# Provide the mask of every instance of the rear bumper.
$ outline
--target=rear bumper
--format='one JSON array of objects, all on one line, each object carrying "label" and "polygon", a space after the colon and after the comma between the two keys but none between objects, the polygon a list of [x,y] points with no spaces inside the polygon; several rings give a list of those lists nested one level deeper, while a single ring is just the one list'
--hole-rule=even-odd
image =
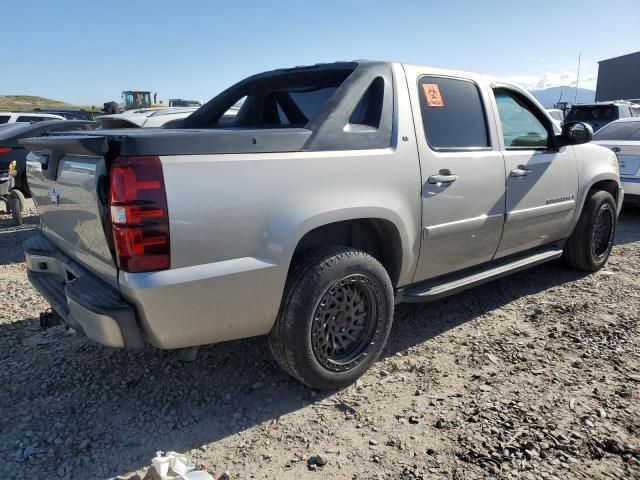
[{"label": "rear bumper", "polygon": [[41,235],[27,239],[23,244],[30,281],[66,323],[95,341],[106,346],[124,348],[140,348],[146,340],[158,348],[169,349],[189,347],[266,334],[270,331],[278,311],[286,274],[286,267],[280,267],[262,259],[248,257],[189,267],[145,273],[119,273],[118,290],[110,285],[66,255]]},{"label": "rear bumper", "polygon": [[28,271],[28,278],[37,291],[46,299],[67,324],[102,345],[119,348],[141,348],[144,342],[136,321],[135,311],[114,288],[98,279],[54,246],[42,236],[33,236],[23,243]]}]

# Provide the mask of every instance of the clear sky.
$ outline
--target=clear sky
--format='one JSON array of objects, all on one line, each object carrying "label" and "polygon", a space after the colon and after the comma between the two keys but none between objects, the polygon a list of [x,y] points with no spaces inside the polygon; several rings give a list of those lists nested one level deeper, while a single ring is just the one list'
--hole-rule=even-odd
[{"label": "clear sky", "polygon": [[74,103],[99,105],[108,100],[119,100],[122,89],[144,89],[158,92],[158,99],[179,98],[206,100],[247,75],[269,69],[337,60],[366,59],[394,60],[481,72],[500,76],[515,77],[528,88],[574,84],[578,55],[582,52],[581,86],[595,88],[597,61],[640,50],[640,0],[557,0],[551,1],[431,0],[405,1],[351,0],[280,1],[150,0],[107,1],[76,0],[3,0],[0,5],[0,95],[15,94],[38,95]]}]

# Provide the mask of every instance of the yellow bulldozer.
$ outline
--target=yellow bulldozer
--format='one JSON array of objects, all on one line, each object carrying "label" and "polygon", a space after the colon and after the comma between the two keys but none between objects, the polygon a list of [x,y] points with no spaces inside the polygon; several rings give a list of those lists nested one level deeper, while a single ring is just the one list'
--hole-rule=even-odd
[{"label": "yellow bulldozer", "polygon": [[166,106],[161,102],[163,101],[157,102],[157,93],[153,93],[153,103],[151,100],[151,91],[129,90],[127,91],[123,91],[121,97],[123,102],[119,103],[113,101],[104,103],[104,109],[105,114],[121,113],[127,110],[146,108],[160,108]]}]

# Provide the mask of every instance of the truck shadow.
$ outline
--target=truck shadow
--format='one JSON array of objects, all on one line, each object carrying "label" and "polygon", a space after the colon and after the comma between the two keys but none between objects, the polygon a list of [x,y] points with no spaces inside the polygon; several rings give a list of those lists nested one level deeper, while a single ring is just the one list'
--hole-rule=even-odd
[{"label": "truck shadow", "polygon": [[625,206],[623,208],[618,221],[616,236],[616,244],[621,245],[632,243],[640,241],[640,207]]},{"label": "truck shadow", "polygon": [[15,226],[11,224],[4,225],[0,220],[0,265],[6,265],[23,262],[25,261],[24,253],[21,245],[24,240],[34,235],[38,228],[39,222],[38,217],[27,217],[22,226]]},{"label": "truck shadow", "polygon": [[[394,318],[394,327],[383,355],[390,356],[431,339],[451,329],[480,317],[485,314],[503,307],[513,301],[531,295],[586,277],[589,274],[567,268],[558,260],[471,289],[430,303],[397,305]],[[518,320],[524,319],[528,312],[522,311]]]},{"label": "truck shadow", "polygon": [[[22,445],[9,452],[8,458],[21,459],[29,446],[38,451],[55,451],[54,461],[32,464],[30,460],[15,464],[15,468],[28,467],[32,478],[44,478],[66,465],[70,478],[82,478],[89,472],[93,478],[108,478],[147,467],[157,450],[187,452],[202,445],[214,443],[249,429],[278,429],[279,419],[284,415],[307,407],[320,408],[323,415],[344,415],[344,406],[334,399],[335,392],[314,392],[291,379],[272,361],[264,338],[247,339],[202,348],[196,361],[182,364],[175,353],[150,349],[126,352],[105,349],[93,344],[80,335],[67,335],[62,326],[40,332],[34,318],[0,325],[0,380],[9,385],[21,378],[20,395],[13,395],[10,402],[0,407],[6,421],[2,432],[8,443]],[[389,356],[434,337],[525,295],[530,295],[580,278],[580,274],[552,263],[430,304],[398,306],[394,326],[384,355]],[[218,445],[221,460],[225,446]],[[375,377],[365,376],[364,381],[376,381]],[[40,363],[50,368],[32,368]],[[10,399],[0,395],[3,402]]]}]

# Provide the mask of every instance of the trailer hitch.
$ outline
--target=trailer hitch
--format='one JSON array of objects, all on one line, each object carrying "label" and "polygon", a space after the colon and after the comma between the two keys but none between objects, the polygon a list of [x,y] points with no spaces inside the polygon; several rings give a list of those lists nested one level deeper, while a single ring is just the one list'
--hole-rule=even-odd
[{"label": "trailer hitch", "polygon": [[63,320],[53,309],[48,309],[39,315],[40,327],[43,331],[51,327],[62,324]]}]

